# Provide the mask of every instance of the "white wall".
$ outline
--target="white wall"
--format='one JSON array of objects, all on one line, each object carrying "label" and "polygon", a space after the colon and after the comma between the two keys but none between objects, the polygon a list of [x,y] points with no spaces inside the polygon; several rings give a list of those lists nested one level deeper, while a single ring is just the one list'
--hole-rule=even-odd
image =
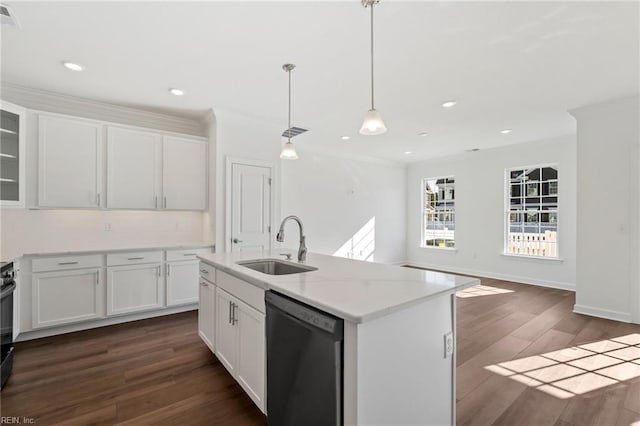
[{"label": "white wall", "polygon": [[[239,115],[229,111],[217,109],[215,114],[215,230],[216,252],[224,252],[228,244],[225,228],[226,214],[226,162],[228,157],[261,161],[271,163],[274,167],[272,190],[274,203],[271,221],[272,230],[280,220],[280,161],[279,156],[281,147],[280,138],[283,128],[249,117]],[[275,247],[275,233],[273,233],[273,242]]]},{"label": "white wall", "polygon": [[[410,263],[437,269],[555,287],[573,289],[575,285],[576,195],[576,164],[575,157],[576,145],[574,135],[467,153],[410,164],[408,171],[407,254]],[[504,248],[505,214],[505,168],[557,162],[559,169],[559,246],[561,261],[521,258],[502,255]],[[456,251],[420,247],[422,219],[422,178],[449,176],[455,176],[456,222],[455,238]]]},{"label": "white wall", "polygon": [[[153,245],[166,245],[184,243],[194,243],[202,241],[202,212],[109,211],[77,210],[49,210],[3,209],[0,218],[1,249],[0,258],[7,259],[18,257],[25,253],[34,253],[54,251],[92,250]],[[107,223],[112,228],[108,231],[104,229]]]},{"label": "white wall", "polygon": [[640,295],[639,268],[640,253],[638,248],[640,212],[637,205],[640,197],[638,169],[639,165],[640,118],[639,100],[637,96],[584,107],[571,111],[577,120],[578,207],[580,212],[577,219],[577,291],[575,311],[618,320],[640,322]]},{"label": "white wall", "polygon": [[[332,255],[355,235],[356,252],[350,251],[356,259],[365,255],[371,249],[358,243],[361,238],[367,239],[373,225],[370,220],[375,217],[375,249],[373,256],[375,261],[388,263],[404,261],[405,256],[406,202],[406,169],[404,165],[374,160],[348,159],[299,151],[299,160],[282,162],[282,215],[295,214],[301,218],[305,226],[309,251]],[[285,246],[295,248],[298,244],[297,238],[298,232],[296,224],[287,225]]]}]

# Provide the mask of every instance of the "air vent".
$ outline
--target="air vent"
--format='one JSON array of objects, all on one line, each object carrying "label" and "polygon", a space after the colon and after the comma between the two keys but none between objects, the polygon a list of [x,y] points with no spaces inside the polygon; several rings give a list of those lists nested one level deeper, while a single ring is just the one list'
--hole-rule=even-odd
[{"label": "air vent", "polygon": [[282,137],[288,138],[292,138],[303,133],[308,131],[308,129],[299,128],[294,126],[286,130],[282,133]]},{"label": "air vent", "polygon": [[12,26],[19,27],[19,24],[12,10],[9,6],[0,3],[0,23],[3,25],[8,25]]}]

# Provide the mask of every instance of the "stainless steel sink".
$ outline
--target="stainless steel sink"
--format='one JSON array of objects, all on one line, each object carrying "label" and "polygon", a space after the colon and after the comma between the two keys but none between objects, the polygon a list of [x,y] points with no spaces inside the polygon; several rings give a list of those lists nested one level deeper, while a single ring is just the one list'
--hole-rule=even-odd
[{"label": "stainless steel sink", "polygon": [[272,275],[283,275],[300,273],[314,271],[319,269],[311,266],[291,263],[277,259],[257,259],[255,260],[250,260],[237,262],[237,264],[262,273]]}]

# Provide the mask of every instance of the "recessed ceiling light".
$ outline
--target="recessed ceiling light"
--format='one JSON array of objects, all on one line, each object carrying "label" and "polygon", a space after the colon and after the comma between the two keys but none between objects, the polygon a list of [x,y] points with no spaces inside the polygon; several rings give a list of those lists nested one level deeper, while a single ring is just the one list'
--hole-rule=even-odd
[{"label": "recessed ceiling light", "polygon": [[456,105],[457,103],[456,101],[450,100],[451,101],[446,101],[442,103],[442,107],[446,108],[450,108]]},{"label": "recessed ceiling light", "polygon": [[82,65],[66,61],[64,61],[63,64],[67,69],[74,71],[82,71],[86,68]]},{"label": "recessed ceiling light", "polygon": [[176,96],[181,96],[185,94],[186,93],[182,90],[177,88],[171,88],[170,87],[169,92]]},{"label": "recessed ceiling light", "polygon": [[405,151],[404,154],[407,155],[411,154],[413,152],[409,151]]},{"label": "recessed ceiling light", "polygon": [[512,132],[512,129],[504,129],[499,132],[502,134],[508,134]]},{"label": "recessed ceiling light", "polygon": [[428,135],[428,133],[426,132],[421,132],[417,134],[419,135],[418,136],[424,137]]},{"label": "recessed ceiling light", "polygon": [[341,139],[344,140],[349,140],[350,138],[350,136],[348,136],[344,135],[346,136],[341,136]]}]

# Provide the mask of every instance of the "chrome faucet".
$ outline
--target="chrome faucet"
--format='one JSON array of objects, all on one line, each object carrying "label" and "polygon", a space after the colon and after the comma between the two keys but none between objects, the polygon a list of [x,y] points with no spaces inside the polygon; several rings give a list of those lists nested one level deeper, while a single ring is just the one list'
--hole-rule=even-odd
[{"label": "chrome faucet", "polygon": [[300,245],[298,251],[298,261],[303,263],[306,259],[307,248],[306,247],[306,238],[304,234],[302,222],[300,218],[294,215],[286,216],[282,221],[276,238],[278,242],[284,242],[284,227],[286,222],[291,219],[297,222],[299,227],[300,233]]}]

